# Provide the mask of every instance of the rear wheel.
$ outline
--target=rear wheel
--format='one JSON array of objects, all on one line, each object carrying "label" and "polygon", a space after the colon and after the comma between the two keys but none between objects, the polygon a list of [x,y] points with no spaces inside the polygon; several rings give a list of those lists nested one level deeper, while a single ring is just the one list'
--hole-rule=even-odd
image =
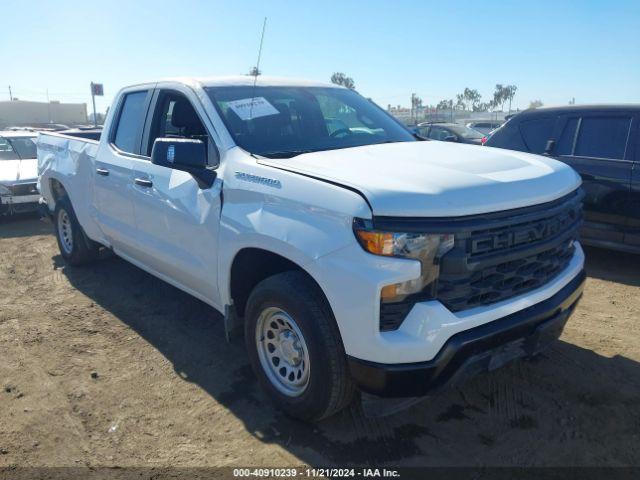
[{"label": "rear wheel", "polygon": [[76,217],[68,197],[65,196],[57,200],[53,220],[58,244],[61,255],[67,263],[73,266],[78,266],[89,262],[93,260],[97,257],[99,249],[99,245],[88,238],[82,229]]},{"label": "rear wheel", "polygon": [[264,280],[255,287],[247,303],[245,323],[245,340],[252,366],[262,386],[279,407],[291,416],[311,421],[329,416],[348,405],[352,398],[354,389],[348,370],[345,353],[334,317],[324,296],[316,284],[302,272],[293,271],[278,274]]}]

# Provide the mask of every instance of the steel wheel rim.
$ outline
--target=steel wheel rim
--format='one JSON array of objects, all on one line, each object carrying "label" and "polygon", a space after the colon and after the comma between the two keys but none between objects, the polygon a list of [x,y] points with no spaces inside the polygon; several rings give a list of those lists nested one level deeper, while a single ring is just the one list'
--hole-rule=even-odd
[{"label": "steel wheel rim", "polygon": [[263,310],[258,319],[256,326],[256,343],[259,359],[263,370],[274,387],[280,392],[291,397],[300,396],[307,388],[310,376],[310,363],[308,349],[301,331],[294,319],[282,309],[275,307],[270,307]]},{"label": "steel wheel rim", "polygon": [[70,218],[68,214],[65,210],[60,210],[58,217],[58,235],[63,249],[66,254],[71,254],[73,249],[73,235]]}]

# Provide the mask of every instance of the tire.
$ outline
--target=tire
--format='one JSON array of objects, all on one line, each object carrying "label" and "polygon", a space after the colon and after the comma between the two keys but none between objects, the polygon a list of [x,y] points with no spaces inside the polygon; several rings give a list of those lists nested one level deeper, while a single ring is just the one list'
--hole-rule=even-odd
[{"label": "tire", "polygon": [[[255,287],[248,299],[245,318],[245,340],[252,367],[261,385],[278,406],[288,415],[307,421],[316,421],[334,414],[350,403],[354,392],[354,386],[349,372],[344,349],[336,322],[327,301],[319,288],[306,274],[295,270],[275,275],[264,280]],[[269,340],[274,340],[272,353]],[[299,349],[294,348],[297,340]],[[269,367],[269,361],[275,368]]]},{"label": "tire", "polygon": [[78,266],[89,263],[97,258],[99,250],[99,245],[88,238],[84,232],[78,221],[70,201],[68,197],[64,196],[56,201],[56,205],[53,217],[53,221],[55,229],[56,237],[61,255],[67,263],[72,266]]}]

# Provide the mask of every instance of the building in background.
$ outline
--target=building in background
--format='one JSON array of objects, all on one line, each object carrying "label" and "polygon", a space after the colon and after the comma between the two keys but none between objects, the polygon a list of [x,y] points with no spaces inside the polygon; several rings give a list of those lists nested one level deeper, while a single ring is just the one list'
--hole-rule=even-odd
[{"label": "building in background", "polygon": [[86,103],[62,103],[57,101],[45,102],[15,100],[0,101],[0,129],[15,126],[39,125],[51,123],[70,125],[85,125],[88,121]]}]

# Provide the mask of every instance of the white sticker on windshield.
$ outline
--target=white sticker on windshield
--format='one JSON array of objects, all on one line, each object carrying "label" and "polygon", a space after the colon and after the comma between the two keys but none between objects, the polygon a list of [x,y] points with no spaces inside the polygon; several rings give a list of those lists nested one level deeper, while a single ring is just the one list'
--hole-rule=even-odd
[{"label": "white sticker on windshield", "polygon": [[263,97],[255,97],[253,98],[249,98],[227,102],[228,107],[232,109],[240,118],[240,119],[245,121],[248,120],[281,113]]}]

